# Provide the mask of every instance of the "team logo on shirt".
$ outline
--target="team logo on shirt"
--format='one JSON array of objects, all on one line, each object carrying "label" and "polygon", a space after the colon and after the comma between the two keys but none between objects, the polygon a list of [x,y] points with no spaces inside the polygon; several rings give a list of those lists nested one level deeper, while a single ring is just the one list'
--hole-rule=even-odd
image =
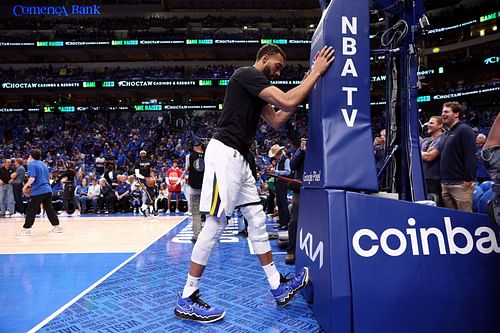
[{"label": "team logo on shirt", "polygon": [[193,167],[196,171],[200,172],[204,172],[205,167],[203,158],[197,158],[193,163]]}]

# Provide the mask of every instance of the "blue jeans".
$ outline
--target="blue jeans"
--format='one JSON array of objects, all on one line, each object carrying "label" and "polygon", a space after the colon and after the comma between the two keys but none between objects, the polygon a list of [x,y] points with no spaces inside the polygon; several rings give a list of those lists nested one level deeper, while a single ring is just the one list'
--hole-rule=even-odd
[{"label": "blue jeans", "polygon": [[5,214],[7,210],[11,213],[13,214],[15,210],[15,203],[12,185],[10,184],[2,184],[4,185],[0,185],[0,215],[5,215]]}]

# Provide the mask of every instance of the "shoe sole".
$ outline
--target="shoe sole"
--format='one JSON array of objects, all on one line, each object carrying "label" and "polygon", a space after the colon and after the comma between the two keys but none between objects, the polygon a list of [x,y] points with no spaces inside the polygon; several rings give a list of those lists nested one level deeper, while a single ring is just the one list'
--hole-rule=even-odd
[{"label": "shoe sole", "polygon": [[277,305],[281,307],[283,307],[287,305],[294,297],[296,293],[307,285],[309,280],[309,271],[308,267],[304,267],[305,271],[306,271],[304,280],[303,280],[302,284],[297,287],[298,288],[293,289],[289,295],[282,301],[277,301]]},{"label": "shoe sole", "polygon": [[175,308],[174,312],[175,316],[180,319],[194,321],[202,323],[211,323],[216,322],[224,318],[225,314],[225,310],[221,315],[206,317],[202,317],[197,315],[193,313],[186,313],[182,312]]}]

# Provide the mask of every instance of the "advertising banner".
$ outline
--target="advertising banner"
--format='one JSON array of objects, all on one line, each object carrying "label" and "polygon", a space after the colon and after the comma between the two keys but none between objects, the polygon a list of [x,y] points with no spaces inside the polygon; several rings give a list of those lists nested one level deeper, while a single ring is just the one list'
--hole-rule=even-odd
[{"label": "advertising banner", "polygon": [[351,192],[320,189],[304,189],[301,193],[301,207],[314,207],[314,210],[300,209],[297,236],[297,267],[308,266],[311,273],[311,284],[304,294],[313,304],[313,310],[323,330],[327,332],[486,332],[491,333],[499,331],[498,313],[500,294],[500,230],[486,215],[464,212]]}]

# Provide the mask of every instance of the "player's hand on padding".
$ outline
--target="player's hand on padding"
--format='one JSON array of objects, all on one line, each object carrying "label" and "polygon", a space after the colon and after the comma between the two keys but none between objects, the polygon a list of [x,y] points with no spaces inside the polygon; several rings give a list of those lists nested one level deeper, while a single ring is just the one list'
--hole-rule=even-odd
[{"label": "player's hand on padding", "polygon": [[312,69],[317,71],[322,75],[324,74],[334,60],[335,58],[334,51],[333,47],[329,46],[324,46],[316,55],[314,63]]}]

